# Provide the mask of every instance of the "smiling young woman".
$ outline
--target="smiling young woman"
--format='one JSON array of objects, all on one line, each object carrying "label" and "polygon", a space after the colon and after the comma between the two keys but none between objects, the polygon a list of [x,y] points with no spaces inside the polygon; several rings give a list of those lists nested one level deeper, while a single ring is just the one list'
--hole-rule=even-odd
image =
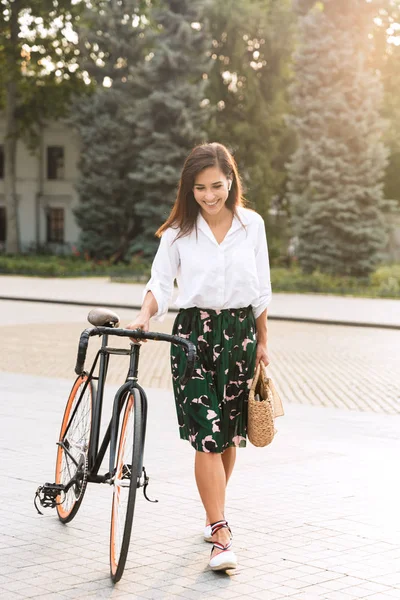
[{"label": "smiling young woman", "polygon": [[189,441],[195,450],[195,478],[206,513],[205,540],[213,542],[209,566],[214,570],[225,570],[237,567],[237,559],[232,550],[232,534],[225,517],[225,490],[235,463],[236,448],[246,446],[248,392],[255,368],[260,360],[268,365],[267,336],[267,307],[271,299],[270,271],[264,222],[259,215],[243,206],[241,183],[234,158],[222,144],[212,143],[195,147],[184,164],[176,200],[169,217],[156,233],[161,239],[159,249],[153,262],[151,278],[144,291],[144,299],[140,314],[127,328],[149,330],[150,317],[160,317],[167,312],[173,291],[173,281],[177,279],[179,294],[175,304],[179,309],[172,332],[196,343],[198,356],[194,376],[184,387],[179,382],[185,362],[181,349],[171,346],[171,366],[180,438]]}]

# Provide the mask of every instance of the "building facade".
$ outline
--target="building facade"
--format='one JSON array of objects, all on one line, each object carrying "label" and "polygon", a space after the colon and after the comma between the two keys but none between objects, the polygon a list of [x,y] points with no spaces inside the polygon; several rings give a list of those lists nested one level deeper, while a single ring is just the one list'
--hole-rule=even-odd
[{"label": "building facade", "polygon": [[[44,128],[39,146],[34,152],[30,151],[23,140],[19,140],[17,150],[16,178],[20,239],[22,251],[45,246],[56,252],[70,253],[79,236],[79,229],[75,221],[73,210],[78,202],[78,196],[75,188],[78,175],[79,141],[73,130],[61,122],[54,122]],[[0,249],[4,248],[6,237],[6,210],[4,192],[4,146],[5,124],[0,117]]]}]

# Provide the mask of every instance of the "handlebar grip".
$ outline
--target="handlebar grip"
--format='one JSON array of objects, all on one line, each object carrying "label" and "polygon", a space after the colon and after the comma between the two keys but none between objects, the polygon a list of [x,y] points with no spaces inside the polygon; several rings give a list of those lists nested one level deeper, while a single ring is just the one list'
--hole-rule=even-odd
[{"label": "handlebar grip", "polygon": [[90,335],[93,330],[92,328],[88,328],[81,333],[79,344],[77,358],[75,369],[75,374],[80,375],[83,373],[87,350],[88,346],[88,342]]},{"label": "handlebar grip", "polygon": [[188,349],[186,365],[185,371],[183,375],[180,380],[181,384],[184,385],[188,382],[192,375],[194,370],[194,366],[196,358],[196,346],[192,342],[188,341],[187,344]]}]

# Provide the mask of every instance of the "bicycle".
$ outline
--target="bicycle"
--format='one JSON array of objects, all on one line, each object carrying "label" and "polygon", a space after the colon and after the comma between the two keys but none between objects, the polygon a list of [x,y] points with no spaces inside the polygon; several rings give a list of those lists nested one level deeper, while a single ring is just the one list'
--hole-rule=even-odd
[{"label": "bicycle", "polygon": [[[119,316],[112,311],[100,308],[89,311],[88,320],[94,327],[83,330],[80,338],[75,372],[78,376],[74,383],[66,405],[59,438],[56,459],[55,482],[39,486],[35,494],[34,503],[39,515],[38,501],[43,508],[56,508],[60,521],[65,524],[74,519],[81,505],[88,482],[113,485],[110,537],[110,575],[113,582],[119,581],[123,573],[128,554],[137,489],[143,487],[144,498],[151,502],[159,502],[149,498],[147,494],[149,479],[143,463],[147,415],[147,399],[145,391],[138,383],[138,372],[140,349],[140,342],[131,342],[130,348],[113,348],[108,346],[109,336],[116,336],[169,342],[183,346],[187,353],[186,369],[181,381],[183,386],[189,379],[193,371],[196,354],[195,344],[179,336],[138,330],[119,329]],[[127,377],[114,396],[112,416],[100,445],[100,433],[104,388],[111,355],[130,355],[130,362]],[[89,338],[97,335],[102,337],[101,345],[88,372],[84,370]],[[102,462],[109,446],[109,471],[104,474],[99,474]],[[98,376],[93,375],[99,361]],[[124,408],[122,424],[119,419]]]}]

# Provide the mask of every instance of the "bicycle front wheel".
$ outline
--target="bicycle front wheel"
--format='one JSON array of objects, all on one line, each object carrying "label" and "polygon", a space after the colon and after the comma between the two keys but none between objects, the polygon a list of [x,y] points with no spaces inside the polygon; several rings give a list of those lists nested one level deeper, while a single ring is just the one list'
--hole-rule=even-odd
[{"label": "bicycle front wheel", "polygon": [[142,435],[142,405],[139,390],[135,389],[128,397],[121,429],[113,487],[113,495],[111,521],[110,550],[110,565],[111,577],[114,582],[118,582],[123,574],[129,547],[137,488],[140,480],[141,460],[143,440]]},{"label": "bicycle front wheel", "polygon": [[[58,446],[56,464],[55,483],[69,486],[67,492],[57,497],[57,511],[59,519],[64,523],[71,521],[79,510],[87,484],[87,459],[91,434],[93,399],[95,395],[94,383],[90,380],[87,384],[88,376],[84,375],[77,378],[70,393],[65,410],[61,428]],[[87,382],[86,390],[83,391]]]}]

